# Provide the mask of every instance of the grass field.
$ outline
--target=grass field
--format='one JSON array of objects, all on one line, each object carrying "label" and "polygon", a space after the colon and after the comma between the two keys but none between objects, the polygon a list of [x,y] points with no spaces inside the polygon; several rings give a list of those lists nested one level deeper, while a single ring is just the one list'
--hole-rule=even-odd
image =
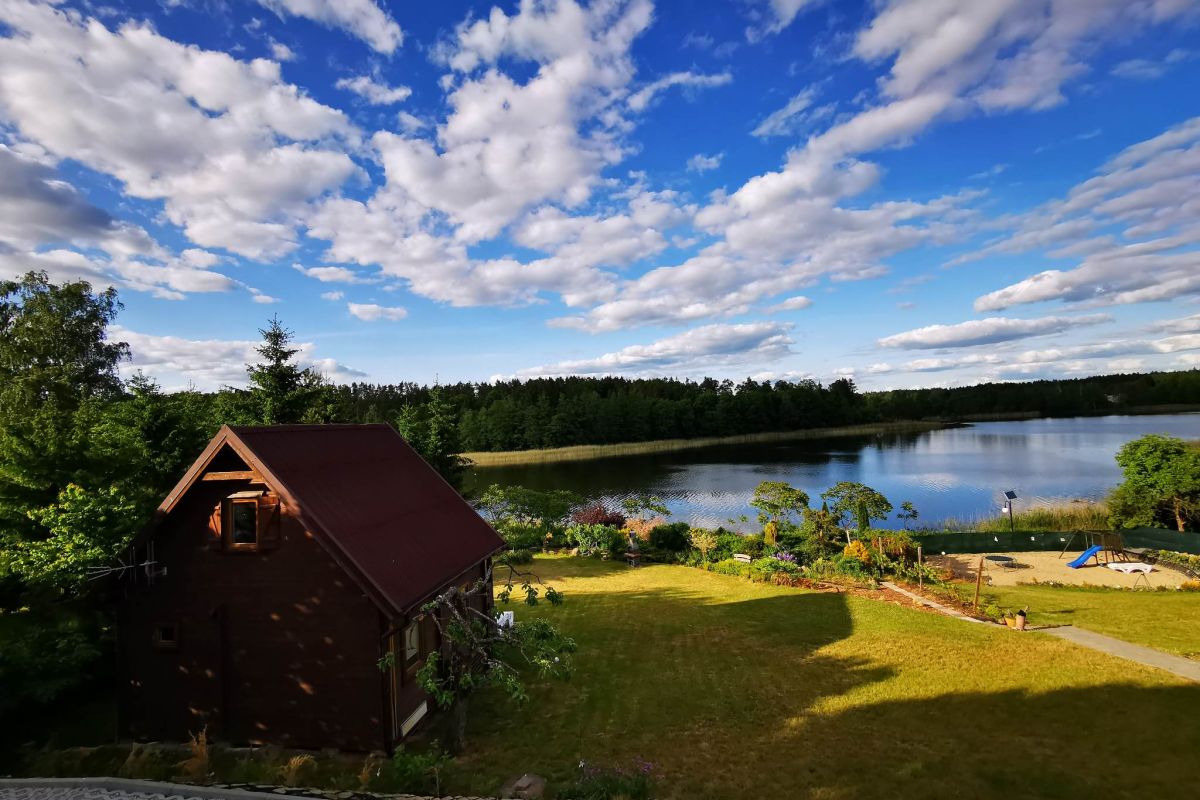
[{"label": "grass field", "polygon": [[1200,659],[1200,592],[1158,592],[1036,586],[988,587],[983,594],[988,601],[1012,610],[1028,607],[1032,624],[1068,624],[1180,655]]},{"label": "grass field", "polygon": [[[535,685],[528,705],[516,708],[491,697],[477,699],[472,711],[470,751],[456,768],[456,792],[487,793],[513,775],[530,770],[558,782],[570,780],[580,759],[619,766],[641,757],[657,765],[663,798],[880,797],[1192,797],[1200,774],[1194,746],[1200,739],[1200,687],[1163,673],[1085,650],[1047,636],[972,625],[878,601],[764,585],[678,566],[629,567],[590,560],[539,557],[533,569],[567,595],[562,607],[517,608],[518,618],[541,613],[554,619],[580,644],[572,681]],[[1147,595],[1145,600],[1174,600],[1174,596]]]},{"label": "grass field", "polygon": [[544,449],[492,452],[470,452],[461,454],[479,467],[529,463],[582,460],[673,451],[713,446],[778,442],[831,437],[903,433],[919,433],[947,427],[947,422],[913,422],[882,423],[811,429],[787,432],[770,432],[735,436],[660,440],[600,445],[582,445]]}]

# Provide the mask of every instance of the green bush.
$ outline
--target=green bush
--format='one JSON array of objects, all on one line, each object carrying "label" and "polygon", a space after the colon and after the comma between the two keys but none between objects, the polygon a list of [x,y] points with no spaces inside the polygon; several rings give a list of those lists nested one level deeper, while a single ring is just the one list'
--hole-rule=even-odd
[{"label": "green bush", "polygon": [[649,542],[652,547],[675,553],[682,552],[690,547],[690,526],[686,521],[655,526],[650,532]]},{"label": "green bush", "polygon": [[751,564],[739,561],[730,558],[712,562],[708,566],[708,570],[717,574],[730,575],[742,577],[750,577]]},{"label": "green bush", "polygon": [[541,550],[546,537],[547,529],[539,525],[508,521],[498,526],[497,530],[510,548],[514,550]]},{"label": "green bush", "polygon": [[778,574],[784,574],[799,577],[802,572],[800,565],[773,557],[766,557],[754,561],[750,564],[749,577],[753,580],[764,582],[769,582]]},{"label": "green bush", "polygon": [[507,550],[498,555],[495,560],[498,565],[523,565],[532,563],[533,559],[533,552],[528,549],[522,549],[518,550]]},{"label": "green bush", "polygon": [[610,526],[600,525],[577,525],[567,529],[568,540],[578,547],[580,555],[600,557],[606,555],[613,558],[621,558],[628,547],[628,540],[625,534],[619,530]]},{"label": "green bush", "polygon": [[402,747],[397,749],[389,761],[382,762],[369,783],[369,788],[373,791],[439,796],[442,792],[442,779],[446,769],[452,761],[451,757],[439,749],[423,752],[410,751]]}]

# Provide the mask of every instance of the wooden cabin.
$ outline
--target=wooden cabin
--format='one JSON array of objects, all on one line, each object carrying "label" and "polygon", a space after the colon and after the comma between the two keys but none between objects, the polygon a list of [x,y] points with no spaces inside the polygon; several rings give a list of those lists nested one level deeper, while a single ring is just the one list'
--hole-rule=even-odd
[{"label": "wooden cabin", "polygon": [[[391,751],[435,709],[415,678],[428,655],[442,646],[435,623],[420,608],[444,588],[486,577],[491,557],[504,545],[499,535],[388,425],[286,425],[266,427],[223,427],[158,509],[156,523],[138,539],[125,556],[117,618],[121,685],[120,724],[124,734],[136,739],[182,740],[206,727],[210,738],[237,744],[271,743],[293,747]],[[377,664],[390,650],[397,666],[384,673]]]}]

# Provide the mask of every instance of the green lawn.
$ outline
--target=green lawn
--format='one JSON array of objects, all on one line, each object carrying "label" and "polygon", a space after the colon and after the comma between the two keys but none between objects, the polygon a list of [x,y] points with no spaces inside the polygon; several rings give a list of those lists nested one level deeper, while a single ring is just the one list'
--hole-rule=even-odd
[{"label": "green lawn", "polygon": [[517,709],[492,697],[477,700],[472,709],[470,752],[457,765],[455,791],[488,793],[507,778],[530,770],[559,783],[570,779],[579,760],[624,765],[639,757],[657,764],[663,798],[869,797],[1192,797],[1200,777],[1200,686],[1040,635],[974,625],[873,600],[773,587],[678,566],[627,567],[582,559],[538,558],[533,568],[567,595],[563,607],[516,607],[518,618],[540,613],[555,619],[580,645],[571,682],[537,684],[527,705]]},{"label": "green lawn", "polygon": [[989,587],[984,591],[987,601],[1012,610],[1028,606],[1031,624],[1068,624],[1177,654],[1200,659],[1200,592],[1161,592],[1064,588],[1041,586],[1018,586],[1014,587]]}]

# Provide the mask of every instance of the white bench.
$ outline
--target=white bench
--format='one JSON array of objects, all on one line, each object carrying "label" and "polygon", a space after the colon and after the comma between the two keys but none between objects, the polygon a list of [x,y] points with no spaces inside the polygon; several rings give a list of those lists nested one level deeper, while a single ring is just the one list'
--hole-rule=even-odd
[{"label": "white bench", "polygon": [[751,563],[752,559],[748,554],[737,553],[733,554],[733,560],[743,563]]}]

